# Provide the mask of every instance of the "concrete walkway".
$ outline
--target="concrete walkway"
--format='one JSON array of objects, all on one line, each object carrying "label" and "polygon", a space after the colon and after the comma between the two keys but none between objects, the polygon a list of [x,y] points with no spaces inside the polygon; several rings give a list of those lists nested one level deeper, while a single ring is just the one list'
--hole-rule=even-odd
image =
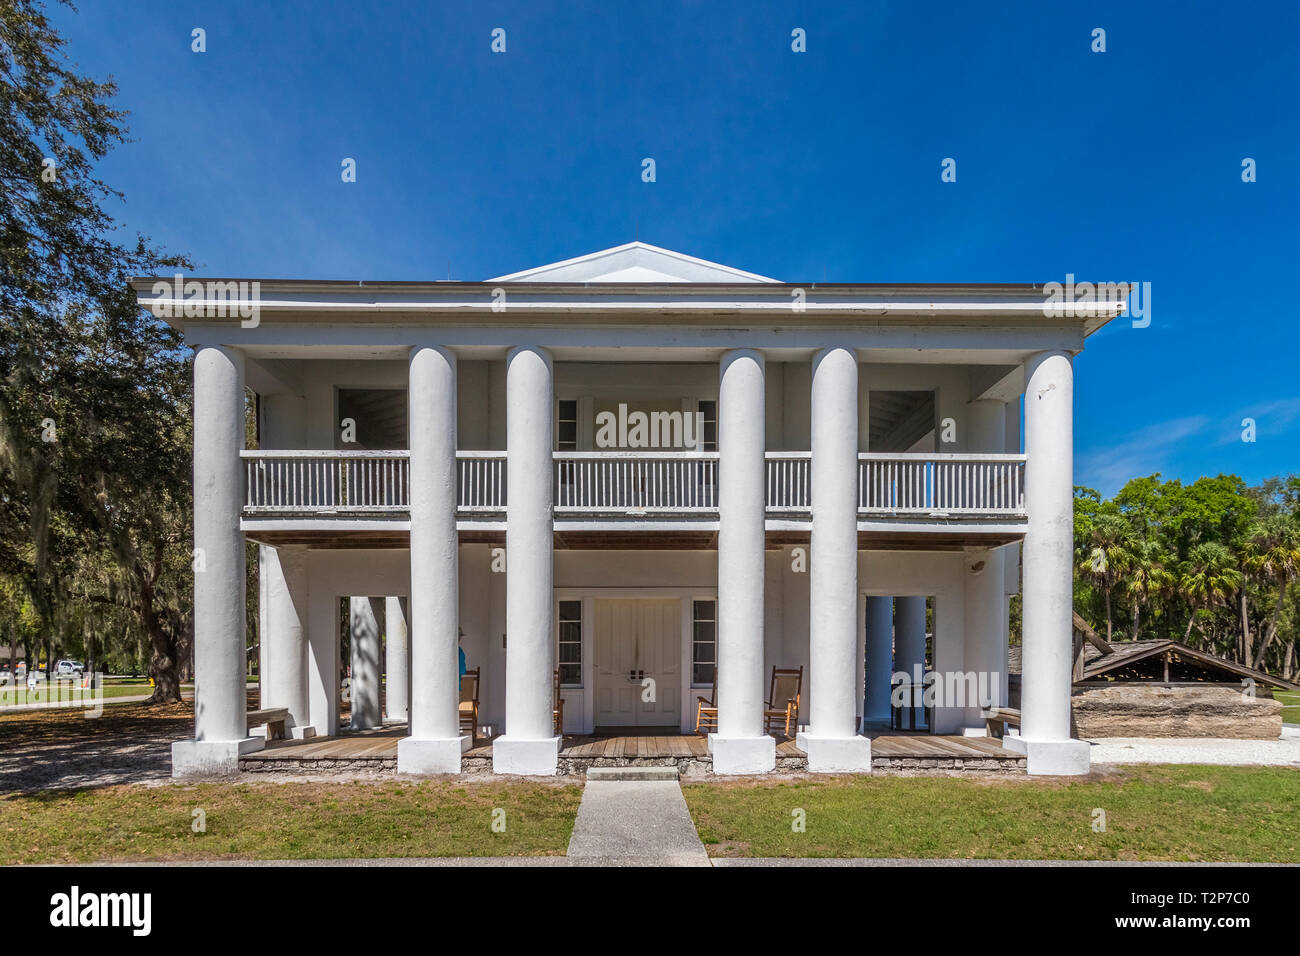
[{"label": "concrete walkway", "polygon": [[672,780],[587,780],[567,853],[569,865],[620,866],[672,865],[677,866],[709,866],[710,862],[691,819],[679,784]]}]

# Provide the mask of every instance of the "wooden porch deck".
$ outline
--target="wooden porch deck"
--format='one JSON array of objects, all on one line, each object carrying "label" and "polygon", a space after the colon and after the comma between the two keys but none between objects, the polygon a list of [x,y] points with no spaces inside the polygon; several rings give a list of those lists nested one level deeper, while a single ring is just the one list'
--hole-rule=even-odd
[{"label": "wooden porch deck", "polygon": [[[398,741],[408,733],[405,725],[394,725],[370,731],[346,732],[331,738],[272,741],[263,750],[242,756],[241,764],[275,763],[358,762],[396,761]],[[1006,749],[996,739],[917,733],[888,733],[871,735],[873,761],[920,761],[927,764],[939,761],[1006,762],[1012,766],[1024,757]],[[705,738],[694,735],[621,735],[566,735],[561,744],[560,760],[650,759],[661,760],[671,758],[710,760]],[[797,760],[805,756],[793,740],[777,739],[777,760]],[[463,756],[477,762],[491,759],[492,740],[481,738]]]}]

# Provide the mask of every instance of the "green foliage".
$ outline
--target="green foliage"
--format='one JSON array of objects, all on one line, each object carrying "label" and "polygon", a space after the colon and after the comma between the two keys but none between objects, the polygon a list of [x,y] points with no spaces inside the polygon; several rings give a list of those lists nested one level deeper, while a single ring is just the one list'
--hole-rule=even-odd
[{"label": "green foliage", "polygon": [[1108,632],[1123,631],[1129,639],[1173,638],[1291,678],[1297,674],[1297,576],[1300,572],[1300,476],[1270,479],[1252,488],[1236,476],[1203,477],[1188,485],[1156,475],[1130,480],[1111,500],[1090,489],[1075,489],[1076,578],[1074,599],[1081,614],[1095,622],[1105,621]]},{"label": "green foliage", "polygon": [[98,162],[126,136],[123,112],[112,105],[115,87],[76,74],[40,4],[27,0],[0,4],[0,307],[6,332],[0,339],[0,580],[30,605],[36,633],[25,637],[44,646],[47,666],[58,650],[103,655],[105,640],[120,637],[110,652],[121,655],[125,644],[146,639],[160,698],[179,699],[177,668],[185,654],[188,630],[189,371],[180,335],[138,308],[127,283],[131,276],[175,269],[189,264],[151,249],[145,237],[123,237],[105,205],[121,197],[93,173]]}]

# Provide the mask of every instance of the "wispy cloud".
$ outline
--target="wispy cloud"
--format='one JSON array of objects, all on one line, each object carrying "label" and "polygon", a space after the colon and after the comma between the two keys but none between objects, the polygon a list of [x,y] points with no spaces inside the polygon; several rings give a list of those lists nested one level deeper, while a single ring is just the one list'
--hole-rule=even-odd
[{"label": "wispy cloud", "polygon": [[1111,495],[1130,479],[1169,470],[1171,456],[1181,444],[1203,433],[1212,421],[1206,415],[1195,415],[1146,426],[1125,436],[1117,442],[1082,452],[1076,465],[1075,483],[1097,489],[1106,495]]},{"label": "wispy cloud", "polygon": [[1227,424],[1217,441],[1218,445],[1228,445],[1241,441],[1242,421],[1249,417],[1256,423],[1257,440],[1264,437],[1275,437],[1283,433],[1300,420],[1300,397],[1261,402],[1241,408]]}]

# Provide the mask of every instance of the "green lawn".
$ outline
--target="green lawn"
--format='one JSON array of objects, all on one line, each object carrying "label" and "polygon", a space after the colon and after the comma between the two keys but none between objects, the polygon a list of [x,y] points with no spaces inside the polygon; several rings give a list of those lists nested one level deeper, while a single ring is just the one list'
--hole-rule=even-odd
[{"label": "green lawn", "polygon": [[[581,795],[580,786],[525,782],[326,782],[314,783],[260,783],[141,786],[6,795],[0,799],[0,864],[132,860],[261,859],[561,855],[567,847]],[[207,832],[194,832],[195,809],[204,811]],[[504,832],[493,830],[494,811],[496,820],[504,820]]]},{"label": "green lawn", "polygon": [[1285,723],[1300,723],[1300,692],[1290,691],[1274,691],[1274,697],[1283,704],[1282,718]]},{"label": "green lawn", "polygon": [[[883,776],[812,781],[685,785],[683,792],[704,844],[714,856],[1240,861],[1300,862],[1300,770],[1195,766],[1142,766],[1098,778],[1078,780],[976,779]],[[1094,808],[1105,811],[1105,832],[1093,832]],[[805,812],[806,832],[791,831],[797,809]]]}]

